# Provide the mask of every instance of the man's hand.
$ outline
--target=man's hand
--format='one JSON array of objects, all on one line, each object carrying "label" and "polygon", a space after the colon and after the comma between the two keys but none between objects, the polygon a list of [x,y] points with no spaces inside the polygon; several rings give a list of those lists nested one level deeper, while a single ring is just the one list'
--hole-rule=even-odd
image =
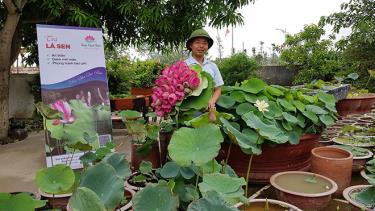
[{"label": "man's hand", "polygon": [[215,103],[216,105],[216,101],[215,100],[211,98],[208,103],[208,107],[206,108],[209,110],[217,108],[216,107]]}]

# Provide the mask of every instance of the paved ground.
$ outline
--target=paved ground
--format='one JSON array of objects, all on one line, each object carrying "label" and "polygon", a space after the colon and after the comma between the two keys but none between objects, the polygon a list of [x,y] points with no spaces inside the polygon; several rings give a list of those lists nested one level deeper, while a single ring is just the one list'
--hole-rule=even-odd
[{"label": "paved ground", "polygon": [[[36,192],[37,190],[34,180],[36,171],[46,166],[44,145],[45,141],[43,132],[31,132],[28,137],[24,140],[14,143],[4,145],[0,145],[0,192],[15,192],[19,191]],[[129,161],[130,155],[130,141],[125,134],[125,130],[115,129],[113,132],[113,138],[116,145],[116,151],[125,152]]]}]

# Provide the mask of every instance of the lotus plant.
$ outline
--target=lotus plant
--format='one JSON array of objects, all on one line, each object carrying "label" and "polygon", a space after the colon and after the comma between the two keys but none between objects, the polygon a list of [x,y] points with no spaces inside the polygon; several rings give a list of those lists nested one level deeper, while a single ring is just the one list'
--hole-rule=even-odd
[{"label": "lotus plant", "polygon": [[72,110],[68,102],[62,100],[58,100],[51,104],[51,108],[60,112],[63,114],[63,118],[61,119],[57,119],[53,120],[53,125],[58,125],[62,123],[65,124],[69,124],[74,122],[76,118],[72,114]]},{"label": "lotus plant", "polygon": [[157,115],[158,116],[162,117],[169,113],[173,111],[174,108],[177,103],[182,101],[185,97],[191,94],[194,90],[198,88],[201,82],[201,79],[196,71],[189,68],[189,66],[185,62],[181,60],[167,68],[162,71],[162,75],[155,81],[156,87],[154,88],[154,92],[152,96],[152,107],[154,107]]}]

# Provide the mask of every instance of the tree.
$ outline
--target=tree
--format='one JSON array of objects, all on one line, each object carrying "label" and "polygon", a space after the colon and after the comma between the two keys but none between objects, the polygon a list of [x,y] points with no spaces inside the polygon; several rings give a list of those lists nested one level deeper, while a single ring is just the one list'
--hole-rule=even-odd
[{"label": "tree", "polygon": [[352,0],[347,3],[343,3],[341,6],[341,11],[330,15],[326,17],[322,17],[320,21],[321,25],[329,24],[333,25],[333,32],[337,33],[344,28],[350,28],[352,31],[349,36],[340,40],[336,46],[343,52],[343,61],[345,61],[347,66],[351,66],[353,68],[348,68],[348,71],[356,70],[360,76],[359,80],[356,81],[357,85],[364,87],[364,89],[367,84],[367,88],[371,91],[375,91],[375,81],[373,78],[372,83],[367,83],[370,76],[368,72],[369,69],[375,70],[375,0]]},{"label": "tree", "polygon": [[158,50],[164,51],[180,44],[186,40],[192,31],[208,24],[213,27],[219,28],[233,24],[243,24],[243,17],[237,10],[255,0],[231,0],[227,1],[209,0],[183,0],[179,1],[171,0],[156,0],[152,1],[146,0],[135,1],[127,0],[83,0],[79,1],[67,0],[2,0],[0,4],[0,106],[1,110],[0,117],[0,141],[6,139],[9,126],[8,119],[9,92],[8,91],[10,67],[19,51],[21,45],[26,47],[31,54],[30,61],[36,61],[37,56],[36,47],[36,36],[35,23],[41,23],[97,27],[101,27],[106,35],[106,42],[114,45],[119,44],[136,46],[146,43]]}]

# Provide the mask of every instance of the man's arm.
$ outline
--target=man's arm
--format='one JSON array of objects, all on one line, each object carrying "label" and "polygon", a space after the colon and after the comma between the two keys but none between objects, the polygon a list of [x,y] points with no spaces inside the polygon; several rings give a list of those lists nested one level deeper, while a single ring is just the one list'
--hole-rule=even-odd
[{"label": "man's arm", "polygon": [[208,108],[209,110],[216,107],[215,106],[215,105],[221,95],[221,87],[219,86],[220,87],[215,87],[214,90],[212,98],[209,100],[208,104]]}]

